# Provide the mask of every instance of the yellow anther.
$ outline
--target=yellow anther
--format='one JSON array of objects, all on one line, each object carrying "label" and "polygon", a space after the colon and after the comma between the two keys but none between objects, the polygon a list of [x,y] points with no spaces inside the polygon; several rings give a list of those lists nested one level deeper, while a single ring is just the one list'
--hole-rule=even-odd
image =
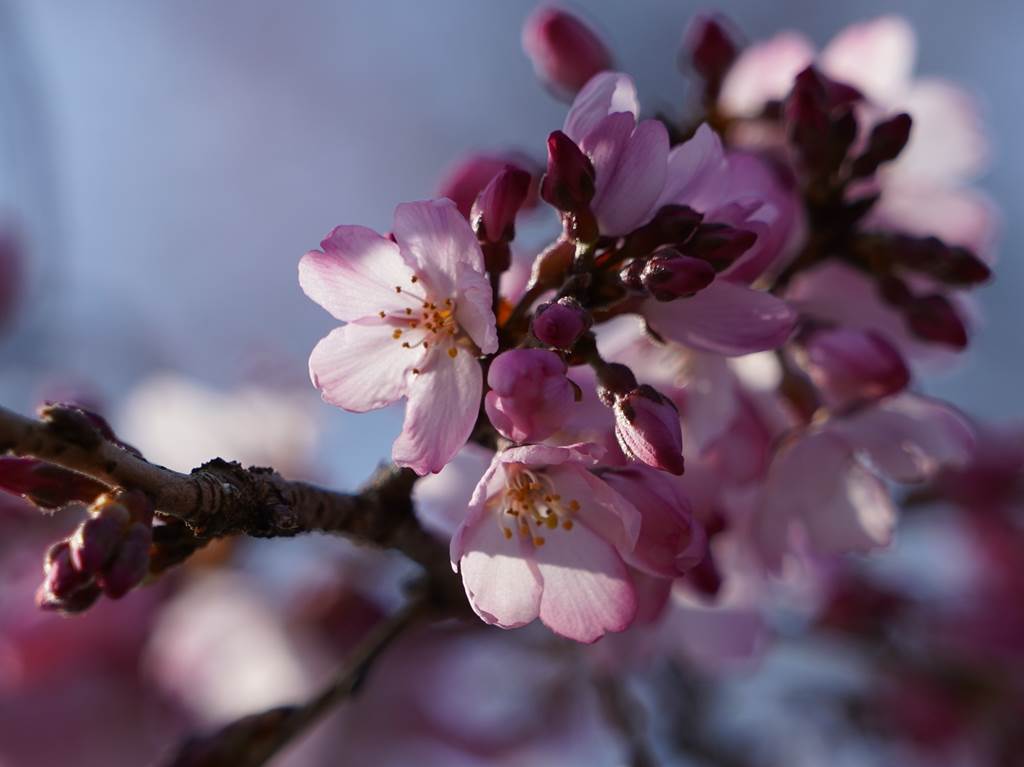
[{"label": "yellow anther", "polygon": [[572,529],[574,524],[572,520],[567,519],[562,522],[562,528],[568,531]]},{"label": "yellow anther", "polygon": [[453,346],[448,349],[448,356],[454,359],[457,355],[457,349]]},{"label": "yellow anther", "polygon": [[543,537],[538,536],[533,538],[533,544],[538,547],[544,545],[545,541]]},{"label": "yellow anther", "polygon": [[402,330],[400,329],[395,329],[392,335],[393,339],[399,339],[402,335]]},{"label": "yellow anther", "polygon": [[502,531],[505,538],[510,540],[513,536],[512,530],[506,527],[502,527]]},{"label": "yellow anther", "polygon": [[418,278],[416,275],[412,275],[411,277],[411,281],[412,283],[416,283],[418,282]]}]

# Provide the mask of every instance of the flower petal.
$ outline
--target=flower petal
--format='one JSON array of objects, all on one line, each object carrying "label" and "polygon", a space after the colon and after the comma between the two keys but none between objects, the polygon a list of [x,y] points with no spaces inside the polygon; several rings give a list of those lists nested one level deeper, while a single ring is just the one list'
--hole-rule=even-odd
[{"label": "flower petal", "polygon": [[844,436],[854,449],[864,452],[872,466],[891,479],[900,482],[920,482],[932,477],[941,467],[965,465],[971,457],[975,442],[973,431],[964,417],[947,404],[921,396],[906,394],[886,399],[845,419],[835,421],[831,430]]},{"label": "flower petal", "polygon": [[463,552],[459,566],[467,596],[473,609],[485,622],[505,628],[513,628],[527,624],[537,617],[540,609],[542,585],[537,569],[528,558],[528,542],[518,536],[507,540],[492,514],[484,514],[462,531]]},{"label": "flower petal", "polygon": [[612,176],[603,178],[596,162],[597,190],[592,205],[602,233],[610,235],[625,234],[639,227],[651,217],[665,184],[669,142],[667,131],[662,123],[656,120],[644,120],[637,125],[619,155]]},{"label": "flower petal", "polygon": [[490,354],[497,351],[498,344],[495,316],[492,309],[492,291],[490,283],[486,276],[468,264],[459,264],[457,268],[457,289],[456,320],[460,328],[465,331],[479,348],[482,354]]},{"label": "flower petal", "polygon": [[814,60],[815,49],[807,39],[796,33],[784,32],[766,41],[747,47],[730,69],[721,89],[720,103],[727,114],[742,116],[754,116],[759,114],[767,101],[781,99],[788,93],[797,74]]},{"label": "flower petal", "polygon": [[395,291],[396,286],[409,287],[413,272],[403,260],[397,245],[369,229],[357,226],[338,226],[321,243],[324,252],[310,251],[299,261],[299,282],[304,292],[339,320],[350,321],[378,315],[380,311],[389,311],[410,305],[409,299]]},{"label": "flower petal", "polygon": [[581,523],[569,531],[556,529],[548,535],[544,544],[534,549],[534,558],[543,582],[539,614],[542,622],[559,635],[581,642],[594,642],[609,631],[622,631],[633,621],[637,607],[636,594],[623,561],[612,545]]},{"label": "flower petal", "polygon": [[450,199],[433,200],[400,204],[395,210],[393,232],[403,255],[427,282],[435,300],[455,297],[459,278],[459,264],[465,264],[480,274],[484,273],[483,256],[476,238],[468,223]]},{"label": "flower petal", "polygon": [[419,363],[423,355],[422,349],[405,349],[392,336],[393,328],[385,324],[350,324],[333,330],[316,345],[309,359],[309,369],[312,382],[327,402],[353,412],[364,412],[384,407],[396,401],[405,394],[407,371]]},{"label": "flower petal", "polygon": [[[692,138],[674,147],[669,154],[666,183],[658,206],[670,204],[688,205],[704,211],[709,201],[708,196],[705,192],[725,163],[723,148],[718,134],[705,123],[702,123]],[[718,199],[709,202],[717,205]]]},{"label": "flower petal", "polygon": [[829,76],[856,87],[872,100],[883,103],[899,97],[909,84],[916,55],[916,42],[913,29],[907,21],[897,16],[884,16],[874,20],[849,26],[836,35],[821,53],[820,60],[823,69]]},{"label": "flower petal", "polygon": [[628,75],[614,72],[603,72],[593,77],[576,97],[566,117],[563,129],[566,135],[578,144],[608,115],[620,112],[627,112],[636,117],[639,113],[639,104],[634,82]]},{"label": "flower petal", "polygon": [[402,432],[393,445],[393,459],[398,465],[410,467],[420,475],[440,471],[445,465],[467,441],[478,414],[482,389],[482,374],[478,360],[464,348],[450,346],[457,351],[453,359],[442,346],[433,348],[428,362],[412,380],[409,385],[407,410]]},{"label": "flower petal", "polygon": [[693,297],[667,302],[647,301],[642,312],[652,328],[666,338],[699,349],[727,355],[739,355],[776,348],[787,340],[796,322],[798,316],[785,302],[768,293],[722,280],[717,280]]}]

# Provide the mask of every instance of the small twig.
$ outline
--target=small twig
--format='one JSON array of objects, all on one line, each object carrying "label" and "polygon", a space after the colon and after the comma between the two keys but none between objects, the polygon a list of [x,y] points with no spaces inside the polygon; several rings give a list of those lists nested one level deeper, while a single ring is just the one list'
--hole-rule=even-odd
[{"label": "small twig", "polygon": [[374,662],[391,643],[414,623],[429,613],[430,600],[422,597],[410,601],[399,611],[377,625],[355,649],[334,678],[316,695],[304,704],[280,707],[242,718],[211,734],[190,740],[166,763],[164,767],[261,767],[306,731],[336,704],[353,696],[365,680]]},{"label": "small twig", "polygon": [[417,476],[410,471],[383,467],[358,494],[340,493],[302,482],[287,480],[273,470],[213,459],[186,475],[152,463],[108,439],[77,409],[55,406],[41,408],[39,420],[27,418],[0,407],[0,455],[32,457],[93,479],[110,488],[136,489],[148,495],[159,514],[182,521],[196,540],[189,541],[177,535],[185,555],[212,538],[240,534],[262,537],[293,536],[303,532],[320,531],[341,534],[360,542],[399,550],[443,580],[453,581],[447,554],[443,546],[421,528],[412,510],[411,491]]}]

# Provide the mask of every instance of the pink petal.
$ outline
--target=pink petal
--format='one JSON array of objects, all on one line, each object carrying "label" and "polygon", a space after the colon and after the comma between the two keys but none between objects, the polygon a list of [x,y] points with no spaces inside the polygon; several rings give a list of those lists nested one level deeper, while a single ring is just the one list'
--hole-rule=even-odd
[{"label": "pink petal", "polygon": [[914,121],[909,141],[905,149],[888,170],[885,179],[900,184],[912,182],[917,186],[956,185],[969,181],[985,169],[989,156],[989,146],[979,105],[968,91],[945,81],[930,79],[916,82],[911,90],[899,100],[899,108],[910,113]]},{"label": "pink petal", "polygon": [[656,120],[644,120],[639,123],[627,142],[617,162],[614,173],[609,179],[597,175],[598,189],[592,203],[602,233],[612,235],[626,234],[646,222],[654,214],[654,206],[662,192],[665,183],[669,141],[667,131],[662,123]]},{"label": "pink petal", "polygon": [[372,325],[351,324],[333,330],[316,345],[309,359],[309,369],[312,382],[327,402],[353,412],[364,412],[384,407],[396,401],[405,394],[407,371],[419,364],[423,356],[423,349],[405,349],[392,336],[393,328],[385,324]]},{"label": "pink petal", "polygon": [[822,68],[829,76],[856,87],[872,100],[885,103],[899,97],[910,81],[916,55],[916,42],[913,29],[908,22],[898,16],[884,16],[871,21],[849,26],[837,35],[822,52],[820,58]]},{"label": "pink petal", "polygon": [[558,466],[552,466],[545,471],[556,491],[566,500],[575,499],[581,504],[580,518],[590,529],[623,552],[631,551],[635,546],[641,531],[641,515],[633,504],[601,479],[576,462],[569,462]]},{"label": "pink petal", "polygon": [[756,522],[756,537],[767,564],[774,569],[779,568],[790,541],[791,524],[797,523],[805,530],[812,548],[818,553],[831,554],[867,551],[888,543],[895,523],[896,510],[883,483],[856,461],[851,447],[839,436],[826,432],[817,432],[800,438],[781,449],[777,454],[770,468]]},{"label": "pink petal", "polygon": [[403,254],[427,282],[435,300],[456,297],[456,289],[459,282],[459,265],[464,264],[480,274],[484,273],[483,256],[476,238],[468,223],[450,199],[433,200],[400,204],[395,210],[393,233]]},{"label": "pink petal", "polygon": [[426,529],[444,540],[450,539],[460,525],[465,521],[473,492],[490,465],[493,457],[493,452],[474,443],[467,443],[444,468],[440,473],[423,477],[413,485],[412,497],[417,518]]},{"label": "pink petal", "polygon": [[492,290],[489,280],[484,274],[468,264],[459,264],[457,271],[457,289],[456,320],[460,328],[466,332],[484,355],[494,353],[498,347],[498,341],[496,329],[496,319],[492,309]]},{"label": "pink petal", "polygon": [[541,444],[526,445],[508,448],[498,454],[497,460],[503,463],[521,463],[528,466],[537,467],[560,465],[567,462],[578,462],[588,465],[592,465],[602,457],[603,449],[595,443],[578,443],[564,446]]},{"label": "pink petal", "polygon": [[581,642],[592,643],[609,631],[622,631],[633,621],[637,607],[636,594],[623,561],[613,546],[581,523],[568,531],[557,529],[548,533],[544,545],[534,548],[534,558],[543,583],[539,614],[542,622],[559,635]]},{"label": "pink petal", "polygon": [[767,41],[746,48],[730,70],[724,81],[720,96],[720,102],[726,113],[733,115],[752,116],[759,114],[766,101],[784,98],[792,86],[795,76],[813,60],[815,53],[812,44],[800,34],[784,32]]},{"label": "pink petal", "polygon": [[939,401],[910,393],[886,399],[845,419],[835,421],[830,430],[843,436],[854,449],[865,452],[872,466],[891,479],[900,482],[921,482],[931,477],[941,468],[965,465],[970,459],[975,445],[974,434],[967,420],[952,407]]},{"label": "pink petal", "polygon": [[717,280],[694,297],[667,302],[647,301],[642,312],[652,328],[665,338],[699,349],[727,355],[739,355],[776,348],[787,340],[797,320],[797,314],[783,301],[768,293],[722,280]]},{"label": "pink petal", "polygon": [[870,215],[871,223],[890,229],[897,229],[913,235],[924,236],[933,235],[950,244],[970,248],[986,262],[991,263],[999,221],[998,209],[990,198],[974,188],[942,189],[926,183],[920,186],[889,184]]},{"label": "pink petal", "polygon": [[579,146],[589,157],[594,167],[595,177],[595,200],[599,197],[602,191],[612,179],[630,138],[636,127],[636,121],[630,113],[616,113],[601,120],[584,138]]},{"label": "pink petal", "polygon": [[393,446],[392,457],[398,465],[410,467],[420,475],[440,471],[444,466],[467,441],[478,414],[482,389],[482,376],[479,361],[464,348],[459,348],[454,358],[449,357],[444,348],[434,348],[425,366],[409,383],[406,416],[402,431]]},{"label": "pink petal", "polygon": [[723,148],[718,134],[703,122],[691,139],[674,147],[669,154],[666,183],[658,207],[669,204],[691,205],[703,212],[709,202],[705,193],[717,174],[722,171],[725,162]]},{"label": "pink petal", "polygon": [[299,262],[299,282],[304,292],[339,320],[349,321],[378,316],[379,312],[406,308],[412,300],[394,291],[396,286],[410,287],[413,272],[403,260],[396,244],[367,228],[355,226],[340,226],[335,228],[321,244],[325,252],[310,251]]},{"label": "pink petal", "polygon": [[563,132],[578,144],[607,116],[619,112],[631,113],[635,118],[639,113],[639,105],[633,80],[627,75],[614,72],[603,72],[593,77],[575,98],[564,123]]},{"label": "pink petal", "polygon": [[527,624],[537,617],[540,609],[542,582],[536,566],[529,560],[529,542],[517,535],[507,540],[493,514],[485,514],[464,530],[462,537],[464,551],[459,566],[467,596],[473,609],[485,622],[505,628],[513,628]]}]

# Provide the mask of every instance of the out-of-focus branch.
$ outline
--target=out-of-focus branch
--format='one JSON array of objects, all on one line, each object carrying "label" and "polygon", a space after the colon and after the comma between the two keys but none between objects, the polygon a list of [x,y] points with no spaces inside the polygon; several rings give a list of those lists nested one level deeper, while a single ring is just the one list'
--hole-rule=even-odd
[{"label": "out-of-focus branch", "polygon": [[658,763],[648,745],[642,709],[631,697],[622,680],[611,676],[604,675],[595,678],[594,683],[599,695],[605,717],[609,724],[620,733],[627,751],[627,764],[631,767],[656,767]]},{"label": "out-of-focus branch", "polygon": [[185,474],[156,465],[107,438],[88,417],[74,407],[48,406],[41,409],[39,420],[24,417],[0,407],[0,454],[35,458],[90,478],[110,488],[124,488],[142,491],[152,500],[158,514],[183,522],[168,532],[168,567],[215,537],[240,534],[262,537],[292,536],[304,532],[320,531],[341,534],[354,540],[401,551],[434,574],[453,581],[445,549],[419,526],[412,509],[411,492],[416,476],[410,471],[389,467],[380,469],[361,491],[353,494],[331,491],[308,483],[287,480],[270,468],[246,467],[216,458]]},{"label": "out-of-focus branch", "polygon": [[242,718],[211,734],[191,739],[165,763],[165,767],[260,767],[307,730],[336,704],[356,693],[376,660],[387,646],[414,623],[428,614],[431,608],[430,600],[425,596],[409,602],[404,608],[376,626],[351,655],[335,677],[314,697],[304,704],[280,707]]}]

